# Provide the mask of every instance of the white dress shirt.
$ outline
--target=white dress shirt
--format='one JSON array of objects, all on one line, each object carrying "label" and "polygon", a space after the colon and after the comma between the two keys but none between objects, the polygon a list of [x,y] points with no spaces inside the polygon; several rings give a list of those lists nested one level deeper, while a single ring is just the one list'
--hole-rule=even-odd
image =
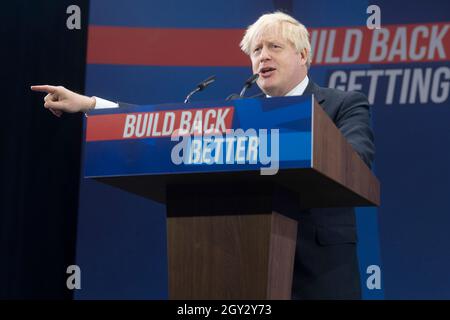
[{"label": "white dress shirt", "polygon": [[95,103],[94,109],[98,109],[113,108],[117,108],[119,107],[118,103],[117,103],[104,99],[94,96],[95,101],[96,99],[96,105]]},{"label": "white dress shirt", "polygon": [[[308,86],[309,80],[308,76],[304,76],[306,77],[295,87],[284,96],[299,96],[303,94],[307,86]],[[272,96],[266,95],[266,97],[270,98]]]}]

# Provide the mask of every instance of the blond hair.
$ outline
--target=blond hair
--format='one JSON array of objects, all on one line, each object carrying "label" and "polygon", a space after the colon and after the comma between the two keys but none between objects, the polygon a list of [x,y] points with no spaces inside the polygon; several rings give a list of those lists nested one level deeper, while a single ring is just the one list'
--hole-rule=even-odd
[{"label": "blond hair", "polygon": [[248,27],[243,38],[240,43],[241,50],[245,52],[247,55],[251,55],[251,46],[254,40],[265,31],[276,26],[280,28],[281,34],[284,39],[290,42],[298,53],[306,49],[307,53],[307,67],[309,68],[311,61],[311,47],[309,39],[309,34],[305,26],[289,15],[279,11],[276,12],[262,15],[257,21]]}]

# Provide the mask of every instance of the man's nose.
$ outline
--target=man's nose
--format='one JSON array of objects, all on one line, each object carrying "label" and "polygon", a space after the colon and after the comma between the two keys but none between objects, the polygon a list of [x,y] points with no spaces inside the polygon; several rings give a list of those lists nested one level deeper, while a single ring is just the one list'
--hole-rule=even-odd
[{"label": "man's nose", "polygon": [[271,59],[270,54],[268,48],[265,46],[264,45],[261,49],[260,58],[260,60],[261,62],[266,61]]}]

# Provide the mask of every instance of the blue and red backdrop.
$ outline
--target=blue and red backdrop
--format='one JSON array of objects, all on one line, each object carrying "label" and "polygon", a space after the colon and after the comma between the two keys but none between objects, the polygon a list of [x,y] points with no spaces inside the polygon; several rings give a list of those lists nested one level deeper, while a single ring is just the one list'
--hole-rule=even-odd
[{"label": "blue and red backdrop", "polygon": [[[450,191],[450,106],[448,101],[450,81],[450,3],[446,1],[393,1],[381,0],[375,3],[360,0],[332,1],[279,1],[259,0],[197,1],[91,0],[90,9],[86,74],[86,93],[117,101],[139,104],[152,104],[182,101],[195,84],[213,74],[217,75],[217,83],[195,96],[195,100],[218,100],[240,90],[243,82],[251,73],[249,60],[238,47],[246,27],[262,14],[280,9],[289,13],[306,25],[311,35],[313,60],[309,75],[319,85],[365,92],[372,105],[372,118],[377,151],[374,170],[382,186],[382,205],[378,208],[357,208],[357,216],[361,281],[364,299],[450,299],[450,286],[446,273],[450,266],[449,250],[450,244],[450,205],[448,198]],[[77,237],[77,263],[82,269],[82,290],[76,290],[75,299],[164,299],[168,296],[167,285],[165,206],[82,177]],[[382,30],[369,30],[366,25],[369,14],[365,11],[370,4],[379,5]],[[366,284],[374,265],[381,269],[381,287],[373,288]]]}]

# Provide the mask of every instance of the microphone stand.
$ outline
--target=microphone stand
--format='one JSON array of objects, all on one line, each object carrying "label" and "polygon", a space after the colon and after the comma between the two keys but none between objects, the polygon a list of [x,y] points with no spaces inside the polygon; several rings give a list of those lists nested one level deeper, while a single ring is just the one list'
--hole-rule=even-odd
[{"label": "microphone stand", "polygon": [[215,81],[215,75],[213,75],[211,76],[200,83],[196,86],[196,88],[187,95],[184,101],[185,104],[189,103],[191,96],[197,92],[204,90],[206,87]]},{"label": "microphone stand", "polygon": [[259,74],[254,74],[249,78],[247,79],[239,95],[235,93],[230,94],[225,100],[227,101],[230,100],[238,99],[243,98],[246,91],[249,88],[256,82],[259,77]]}]

